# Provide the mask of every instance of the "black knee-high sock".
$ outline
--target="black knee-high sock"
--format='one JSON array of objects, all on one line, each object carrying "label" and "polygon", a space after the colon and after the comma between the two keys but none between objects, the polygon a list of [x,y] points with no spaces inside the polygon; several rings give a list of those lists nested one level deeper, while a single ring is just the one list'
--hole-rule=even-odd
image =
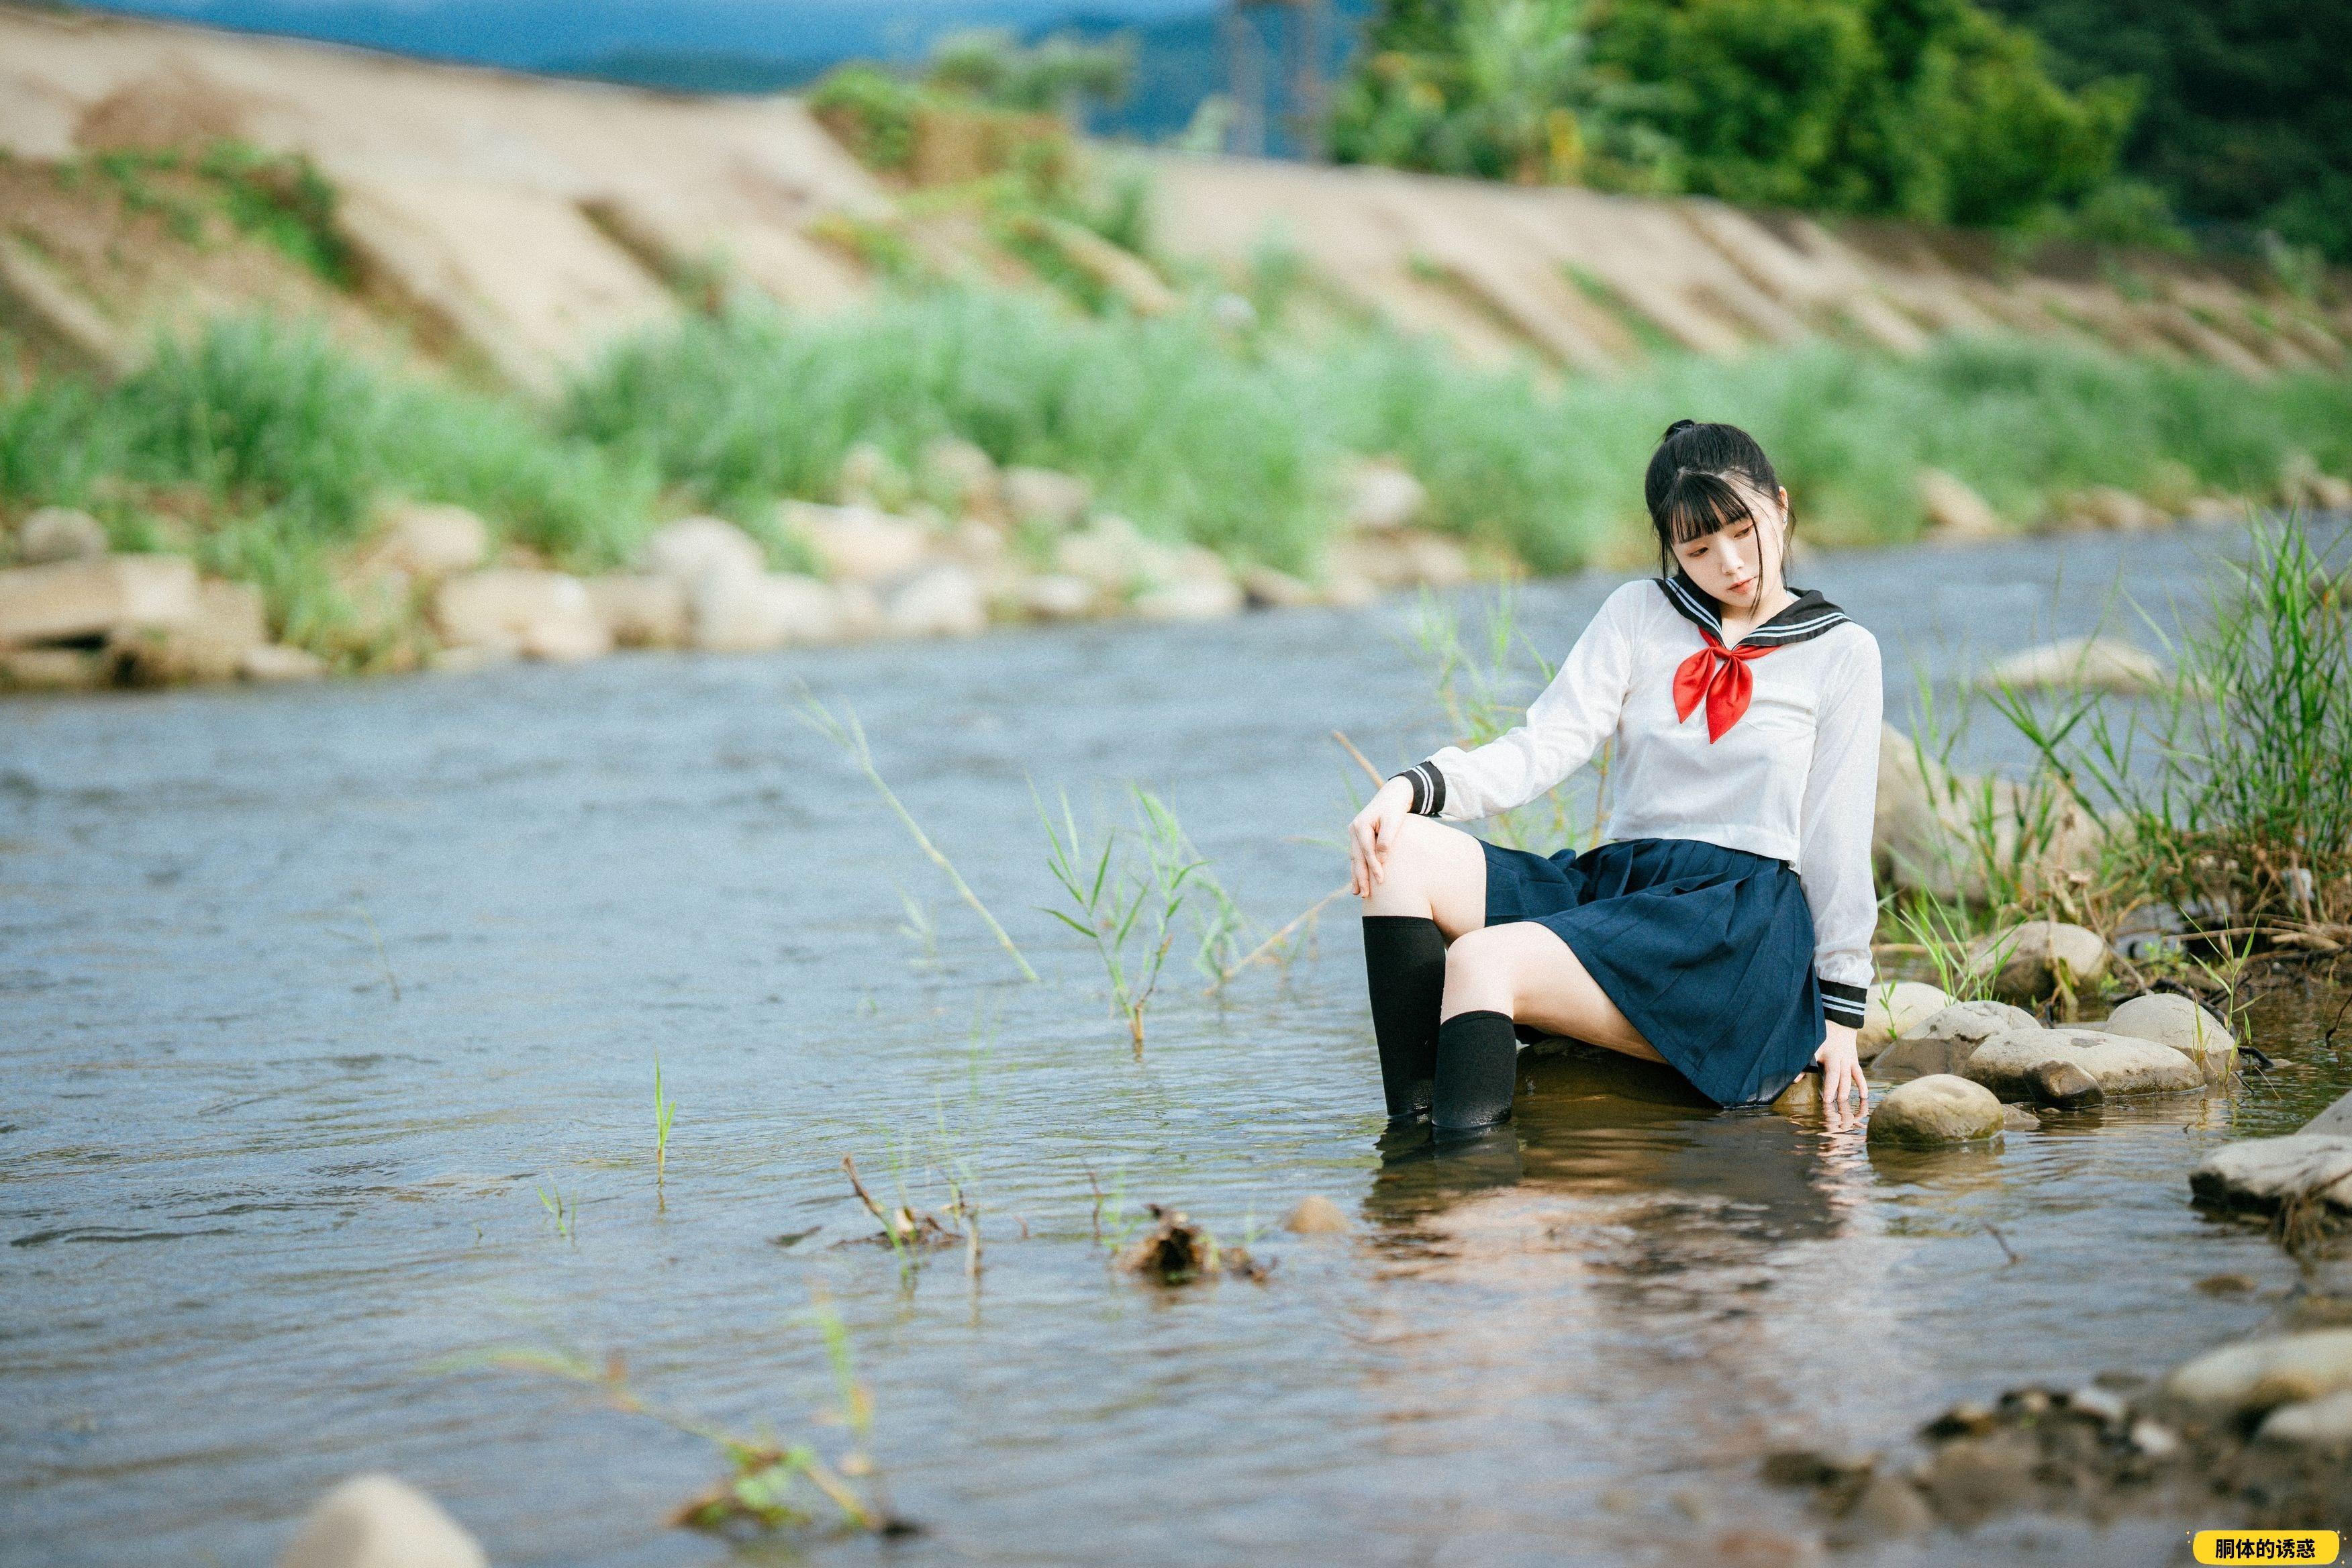
[{"label": "black knee-high sock", "polygon": [[1444,982],[1446,942],[1435,921],[1425,917],[1365,916],[1362,922],[1369,993],[1389,1116],[1399,1119],[1428,1110],[1435,1060],[1439,1008]]},{"label": "black knee-high sock", "polygon": [[1432,1113],[1433,1126],[1439,1131],[1469,1131],[1496,1123],[1508,1118],[1516,1079],[1516,1064],[1518,1044],[1511,1018],[1500,1013],[1477,1009],[1444,1020],[1438,1031]]}]

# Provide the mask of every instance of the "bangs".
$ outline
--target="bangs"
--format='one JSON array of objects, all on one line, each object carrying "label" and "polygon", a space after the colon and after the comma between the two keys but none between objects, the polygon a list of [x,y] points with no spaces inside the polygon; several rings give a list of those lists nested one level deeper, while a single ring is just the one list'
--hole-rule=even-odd
[{"label": "bangs", "polygon": [[1687,471],[1678,475],[1653,514],[1654,522],[1670,545],[1679,546],[1750,520],[1752,514],[1748,500],[1722,475]]}]

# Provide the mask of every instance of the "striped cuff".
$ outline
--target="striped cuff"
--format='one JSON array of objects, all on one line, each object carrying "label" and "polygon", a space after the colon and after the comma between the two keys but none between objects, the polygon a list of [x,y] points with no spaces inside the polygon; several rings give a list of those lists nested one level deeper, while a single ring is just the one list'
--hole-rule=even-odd
[{"label": "striped cuff", "polygon": [[1412,793],[1412,814],[1435,817],[1442,814],[1445,801],[1445,781],[1443,773],[1432,761],[1424,761],[1392,777],[1408,780]]},{"label": "striped cuff", "polygon": [[1867,987],[1824,981],[1818,982],[1824,1016],[1828,1021],[1858,1029],[1864,1026],[1866,1016]]}]

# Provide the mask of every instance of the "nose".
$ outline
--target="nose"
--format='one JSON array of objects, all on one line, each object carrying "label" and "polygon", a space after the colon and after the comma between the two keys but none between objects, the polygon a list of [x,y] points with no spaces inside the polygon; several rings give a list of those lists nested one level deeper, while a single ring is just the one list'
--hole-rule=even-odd
[{"label": "nose", "polygon": [[1727,539],[1722,545],[1721,561],[1723,568],[1729,576],[1736,579],[1745,574],[1747,566],[1744,553],[1735,542]]}]

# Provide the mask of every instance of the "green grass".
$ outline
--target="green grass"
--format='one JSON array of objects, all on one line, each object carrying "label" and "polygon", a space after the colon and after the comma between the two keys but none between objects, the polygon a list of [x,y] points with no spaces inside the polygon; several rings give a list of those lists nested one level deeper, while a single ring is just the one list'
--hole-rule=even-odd
[{"label": "green grass", "polygon": [[741,303],[623,343],[579,378],[555,408],[384,368],[334,347],[320,331],[250,320],[218,322],[107,389],[55,377],[0,394],[0,514],[53,502],[89,506],[126,547],[187,549],[212,569],[261,583],[283,633],[331,652],[349,610],[334,590],[336,560],[390,498],[460,503],[481,512],[498,534],[578,571],[625,563],[662,509],[718,509],[782,548],[772,517],[778,497],[830,499],[849,448],[871,440],[906,469],[933,437],[961,436],[997,459],[1076,471],[1148,533],[1311,574],[1337,522],[1347,465],[1358,455],[1393,455],[1428,486],[1431,524],[1549,572],[1645,555],[1639,476],[1660,432],[1675,417],[1723,418],[1748,426],[1775,458],[1809,536],[1828,542],[1903,542],[1923,527],[1915,477],[1927,465],[1952,471],[2020,523],[2043,516],[2068,492],[2103,483],[2176,500],[2200,488],[2267,497],[2294,463],[2352,473],[2352,375],[2305,374],[2252,383],[2228,372],[2026,340],[1946,341],[1907,360],[1830,342],[1725,363],[1669,354],[1621,376],[1549,384],[1529,373],[1468,368],[1433,345],[1371,329],[1345,328],[1311,345],[1276,332],[1232,333],[1195,309],[1150,319],[1084,317],[1035,295],[940,288],[817,320]]}]

